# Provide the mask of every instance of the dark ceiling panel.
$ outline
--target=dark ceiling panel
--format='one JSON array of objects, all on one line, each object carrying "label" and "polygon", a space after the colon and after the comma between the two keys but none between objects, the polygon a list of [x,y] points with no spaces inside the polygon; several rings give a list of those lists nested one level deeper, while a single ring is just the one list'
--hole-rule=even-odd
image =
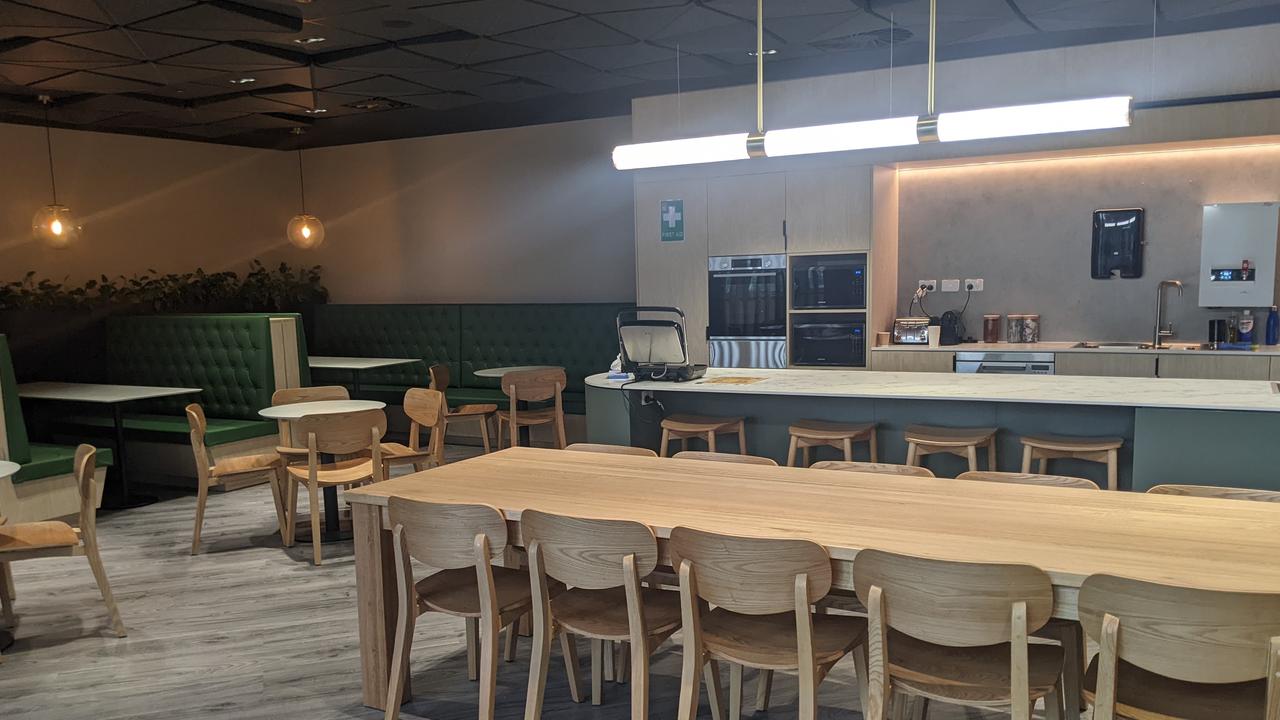
[{"label": "dark ceiling panel", "polygon": [[82,30],[102,29],[106,26],[97,22],[72,15],[42,9],[5,0],[0,0],[0,37],[10,37],[27,36],[44,37]]},{"label": "dark ceiling panel", "polygon": [[1205,2],[1201,0],[1161,0],[1160,10],[1164,19],[1173,21],[1198,18],[1219,13],[1254,11],[1274,6],[1274,2],[1270,0],[1227,0],[1220,2]]},{"label": "dark ceiling panel", "polygon": [[[675,80],[678,72],[681,79],[716,77],[725,74],[727,65],[699,55],[681,57],[678,66],[675,58],[622,69],[617,72],[640,79],[653,80]],[[673,93],[676,88],[672,87],[667,90]]]},{"label": "dark ceiling panel", "polygon": [[652,39],[674,23],[691,10],[692,6],[678,6],[674,7],[661,7],[630,11],[609,12],[596,14],[593,17],[603,23],[639,39]]},{"label": "dark ceiling panel", "polygon": [[[1102,27],[1143,25],[1150,28],[1153,18],[1153,4],[1148,0],[1018,0],[1018,7],[1037,27],[1046,32],[1075,31]],[[1197,0],[1197,4],[1204,5],[1203,0]]]},{"label": "dark ceiling panel", "polygon": [[[691,4],[692,0],[541,0],[545,4],[550,5],[577,13],[594,13],[632,10],[668,6],[679,6]],[[794,0],[785,0],[781,3],[775,2],[771,4],[783,4]]]},{"label": "dark ceiling panel", "polygon": [[105,67],[132,63],[132,59],[66,44],[53,40],[38,40],[7,49],[0,47],[0,61],[39,65],[50,67],[85,68]]},{"label": "dark ceiling panel", "polygon": [[468,0],[464,2],[422,8],[421,12],[427,16],[451,26],[482,36],[494,35],[565,19],[571,16],[569,12],[523,0]]},{"label": "dark ceiling panel", "polygon": [[153,84],[126,78],[112,76],[90,71],[76,71],[36,83],[31,86],[38,90],[59,91],[77,93],[107,93],[146,92],[156,88]]},{"label": "dark ceiling panel", "polygon": [[604,70],[610,70],[666,60],[674,62],[676,51],[646,43],[632,43],[621,47],[587,48],[562,51],[562,54],[587,65]]},{"label": "dark ceiling panel", "polygon": [[[141,63],[130,65],[107,68],[102,71],[117,76],[151,83],[164,88],[193,82],[210,80],[222,75],[221,71],[206,68],[188,67],[148,63]],[[228,88],[220,87],[220,92],[226,92]]]},{"label": "dark ceiling panel", "polygon": [[343,95],[351,95],[365,97],[374,96],[397,97],[395,96],[422,94],[436,89],[398,78],[384,75],[327,88],[328,92]]},{"label": "dark ceiling panel", "polygon": [[545,50],[560,50],[624,45],[633,42],[632,37],[585,17],[580,16],[565,20],[553,22],[500,35],[498,39]]},{"label": "dark ceiling panel", "polygon": [[436,70],[450,68],[450,64],[396,47],[382,47],[370,51],[330,60],[326,59],[318,60],[321,66],[352,70],[384,71],[400,68],[427,70]]},{"label": "dark ceiling panel", "polygon": [[467,65],[531,54],[537,51],[527,47],[481,38],[475,39],[415,44],[416,43],[400,43],[404,47],[411,48],[415,52],[447,61],[459,65]]},{"label": "dark ceiling panel", "polygon": [[22,4],[80,18],[110,26],[130,24],[183,7],[194,4],[194,0],[18,0]]},{"label": "dark ceiling panel", "polygon": [[399,100],[410,103],[418,107],[433,110],[450,110],[483,102],[483,98],[469,93],[459,92],[446,92],[444,93],[434,93],[422,95],[400,97]]},{"label": "dark ceiling panel", "polygon": [[217,3],[203,2],[135,23],[138,28],[222,40],[241,39],[247,34],[263,33],[300,32],[303,26],[301,14],[296,9],[296,4],[284,3],[264,3],[255,8],[249,3],[242,0],[238,2]]},{"label": "dark ceiling panel", "polygon": [[397,75],[421,84],[431,87],[449,91],[467,90],[512,79],[512,75],[481,70],[460,69],[444,71],[418,71],[404,70],[398,71]]},{"label": "dark ceiling panel", "polygon": [[71,35],[59,36],[58,42],[140,60],[156,60],[208,46],[210,41],[158,33],[118,28]]},{"label": "dark ceiling panel", "polygon": [[483,86],[472,91],[483,99],[498,102],[512,102],[547,96],[560,92],[556,88],[533,81],[517,79],[495,84]]},{"label": "dark ceiling panel", "polygon": [[231,71],[236,71],[246,68],[279,68],[299,65],[300,63],[266,52],[228,44],[216,44],[171,57],[164,61],[168,64],[202,67]]},{"label": "dark ceiling panel", "polygon": [[323,35],[323,30],[338,28],[365,37],[367,43],[369,38],[395,41],[445,32],[453,28],[449,25],[436,21],[420,10],[384,6],[372,7],[321,18],[314,21],[315,29]]}]

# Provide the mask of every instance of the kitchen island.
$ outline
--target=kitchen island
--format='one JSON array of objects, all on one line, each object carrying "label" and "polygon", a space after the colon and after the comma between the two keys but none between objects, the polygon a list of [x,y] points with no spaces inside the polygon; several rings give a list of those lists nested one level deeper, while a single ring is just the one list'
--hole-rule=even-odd
[{"label": "kitchen island", "polygon": [[[602,374],[587,378],[587,429],[590,441],[657,447],[662,414],[681,413],[747,417],[747,452],[785,461],[788,440],[787,425],[800,419],[879,423],[880,460],[903,463],[907,449],[901,433],[910,424],[998,428],[999,470],[1018,471],[1021,457],[1020,436],[1034,434],[1122,437],[1126,442],[1120,453],[1120,488],[1141,491],[1161,483],[1189,483],[1280,489],[1275,468],[1280,465],[1280,386],[1268,381],[1205,380],[1071,376],[997,375],[809,369],[711,369],[703,379],[686,383],[615,381]],[[1062,459],[1051,464],[1051,472],[1104,480],[1101,465]],[[963,471],[959,458],[930,457],[930,467],[943,476]]]}]

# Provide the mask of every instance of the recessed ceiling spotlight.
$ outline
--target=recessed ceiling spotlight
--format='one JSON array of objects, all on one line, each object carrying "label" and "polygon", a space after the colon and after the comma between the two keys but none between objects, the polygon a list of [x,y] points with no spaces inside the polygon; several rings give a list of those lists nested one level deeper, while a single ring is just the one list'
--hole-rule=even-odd
[{"label": "recessed ceiling spotlight", "polygon": [[256,82],[256,78],[250,77],[240,77],[242,78],[231,79],[229,82],[232,84],[240,85],[249,84]]},{"label": "recessed ceiling spotlight", "polygon": [[304,45],[322,43],[326,41],[325,37],[311,36],[313,37],[297,38],[292,41],[297,44]]},{"label": "recessed ceiling spotlight", "polygon": [[[778,50],[774,49],[765,49],[762,54],[766,56],[774,55],[778,53]],[[756,57],[758,52],[754,51],[749,51],[747,54],[752,57]]]},{"label": "recessed ceiling spotlight", "polygon": [[328,109],[324,108],[312,108],[310,109],[306,109],[303,111],[307,114],[311,114],[313,115],[326,113]]}]

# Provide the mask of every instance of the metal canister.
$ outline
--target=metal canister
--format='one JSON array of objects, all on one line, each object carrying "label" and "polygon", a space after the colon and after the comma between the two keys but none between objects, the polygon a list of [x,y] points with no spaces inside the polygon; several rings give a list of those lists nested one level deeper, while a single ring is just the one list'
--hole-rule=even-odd
[{"label": "metal canister", "polygon": [[997,314],[987,314],[983,316],[983,343],[999,343],[1001,319],[1001,315]]},{"label": "metal canister", "polygon": [[1040,341],[1040,316],[1036,314],[1023,315],[1023,342],[1032,343],[1036,343]]},{"label": "metal canister", "polygon": [[1024,330],[1024,315],[1010,314],[1006,316],[1006,341],[1010,343],[1019,343],[1024,342],[1023,336]]}]

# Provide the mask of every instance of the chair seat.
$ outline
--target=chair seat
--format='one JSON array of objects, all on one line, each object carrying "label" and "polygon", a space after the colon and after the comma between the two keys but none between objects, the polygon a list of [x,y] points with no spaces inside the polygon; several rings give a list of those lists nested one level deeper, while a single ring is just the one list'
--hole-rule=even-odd
[{"label": "chair seat", "polygon": [[1023,436],[1020,441],[1023,445],[1041,449],[1064,452],[1096,452],[1117,449],[1123,446],[1123,439],[1111,437],[1077,437],[1043,435],[1039,436]]},{"label": "chair seat", "polygon": [[269,453],[225,458],[217,461],[209,473],[212,478],[222,478],[236,475],[262,472],[275,469],[281,465],[281,457],[274,453]]},{"label": "chair seat", "polygon": [[[717,608],[701,617],[702,635],[707,650],[717,657],[750,667],[779,670],[798,668],[798,655],[795,614],[744,615]],[[815,658],[818,665],[832,663],[865,640],[867,630],[866,618],[836,615],[812,615]]]},{"label": "chair seat", "polygon": [[[433,610],[458,617],[480,617],[479,593],[476,569],[471,567],[440,571],[417,582],[415,588],[422,603]],[[494,566],[493,573],[499,614],[532,604],[531,585],[527,570],[518,570]]]},{"label": "chair seat", "polygon": [[[547,408],[545,409],[524,410],[517,412],[517,424],[521,426],[546,424],[555,422],[557,417],[554,408]],[[510,412],[507,410],[500,409],[496,411],[498,418],[504,422],[510,422]]]},{"label": "chair seat", "polygon": [[465,404],[447,411],[446,418],[481,416],[496,413],[498,409],[497,404]]},{"label": "chair seat", "polygon": [[801,439],[822,440],[842,440],[847,438],[854,439],[870,433],[877,426],[873,423],[852,424],[828,422],[816,420],[803,420],[789,426],[788,431],[790,435]]},{"label": "chair seat", "polygon": [[[976,705],[1007,705],[1010,701],[1010,669],[1011,647],[1009,643],[977,647],[950,647],[925,642],[891,629],[888,641],[889,660],[894,681],[914,693],[937,699]],[[1037,644],[1028,645],[1028,674],[1030,691],[1033,699],[1042,697],[1051,691],[1063,669],[1064,653],[1061,645]]]},{"label": "chair seat", "polygon": [[0,526],[0,560],[5,552],[9,552],[47,548],[73,547],[79,544],[81,536],[69,525],[59,521],[42,521]]},{"label": "chair seat", "polygon": [[[1117,715],[1142,720],[1253,720],[1264,717],[1266,690],[1266,680],[1225,684],[1205,684],[1182,681],[1155,674],[1120,659],[1117,668]],[[1099,658],[1095,656],[1087,670],[1083,681],[1085,697],[1091,705],[1095,700]]]},{"label": "chair seat", "polygon": [[993,438],[998,428],[957,428],[917,425],[912,425],[905,428],[905,441],[925,445],[940,447],[964,447],[984,444]]},{"label": "chair seat", "polygon": [[398,461],[403,462],[408,461],[429,459],[433,456],[430,451],[426,449],[415,450],[407,445],[399,443],[392,443],[382,442],[380,447],[384,460]]},{"label": "chair seat", "polygon": [[[625,588],[618,587],[604,590],[591,590],[576,588],[568,590],[551,601],[552,613],[556,620],[571,632],[601,639],[622,641],[629,640],[629,624]],[[681,615],[678,593],[659,590],[644,590],[642,597],[646,626],[650,635],[658,635],[672,631],[680,625]]]},{"label": "chair seat", "polygon": [[703,433],[722,430],[731,431],[735,430],[738,423],[745,419],[741,417],[717,417],[680,414],[675,414],[661,420],[661,427],[673,432],[688,433]]},{"label": "chair seat", "polygon": [[[374,471],[371,459],[359,457],[318,466],[317,479],[318,486],[334,486],[347,485],[373,479]],[[287,467],[287,472],[295,478],[304,481],[309,481],[309,468],[305,465],[292,465]]]}]

